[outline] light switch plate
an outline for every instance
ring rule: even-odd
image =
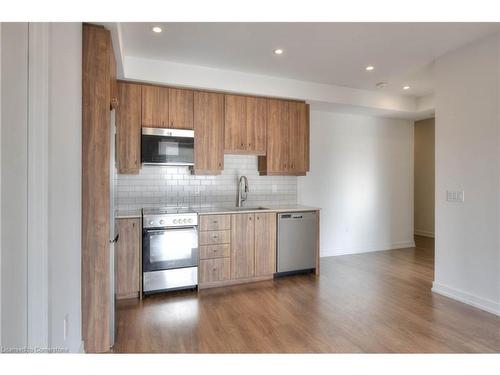
[[[447,190],[446,193],[446,200],[449,202],[456,202],[460,203],[464,202],[464,191],[457,191]]]

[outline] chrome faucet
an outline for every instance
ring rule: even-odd
[[[247,200],[247,196],[249,191],[248,184],[248,180],[246,176],[241,176],[238,183],[238,192],[237,203],[237,207],[242,207],[243,203]],[[242,181],[244,181],[244,195],[242,194],[242,190],[241,185],[242,185]]]

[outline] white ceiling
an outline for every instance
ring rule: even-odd
[[[376,82],[386,81],[390,84],[384,91],[396,94],[419,96],[431,94],[433,90],[431,67],[434,59],[453,49],[500,30],[500,23],[163,23],[121,23],[121,46],[123,55],[239,71],[363,89],[376,90]],[[163,32],[157,35],[151,31],[153,25],[163,26]],[[285,52],[279,57],[271,52],[276,48],[283,48]],[[370,72],[365,71],[365,65],[375,65],[375,70]],[[411,90],[406,91],[400,89],[405,84],[410,84]]]

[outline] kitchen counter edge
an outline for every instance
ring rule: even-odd
[[[133,210],[121,211],[119,210],[115,212],[115,219],[123,219],[142,218],[142,212],[139,208],[139,210]]]
[[[254,210],[256,209],[242,210],[233,210],[225,208],[195,209],[193,210],[200,215],[216,215],[231,214],[254,213],[260,213],[258,212],[266,213],[275,212],[273,213],[295,212],[320,211],[320,208],[307,206],[298,206],[288,207],[284,206],[282,207],[269,207],[269,208]]]

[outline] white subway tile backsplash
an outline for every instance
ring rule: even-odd
[[[117,175],[116,182],[116,190],[117,210],[127,210],[164,205],[225,205],[230,206],[236,204],[237,184],[238,180],[241,175],[247,176],[249,183],[248,206],[272,204],[297,204],[297,176],[259,176],[257,166],[257,157],[244,155],[224,155],[224,170],[221,175],[213,176],[200,176],[192,175],[187,167],[143,166],[138,175]],[[273,185],[277,187],[273,193]]]

